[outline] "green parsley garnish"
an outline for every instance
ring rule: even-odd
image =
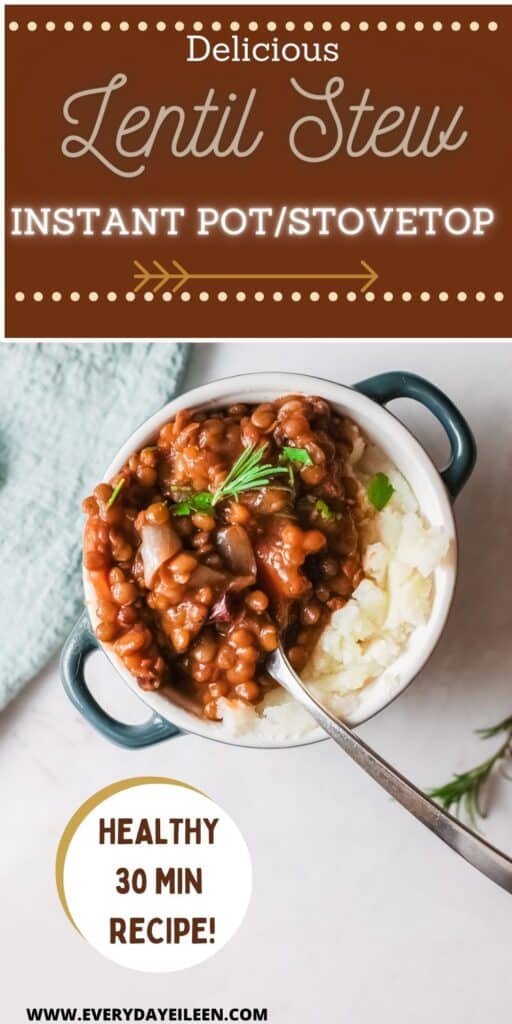
[[[189,498],[180,502],[174,506],[172,510],[174,514],[180,516],[189,515],[195,512],[207,512],[211,510],[213,502],[213,495],[209,492],[199,492]]]
[[[323,520],[330,521],[334,520],[334,513],[327,503],[322,499],[318,499],[315,503],[315,509],[320,515]]]
[[[307,450],[303,448],[299,448],[288,446],[284,446],[282,449],[282,455],[291,462],[296,462],[306,466],[310,466],[313,465],[313,461]]]
[[[213,493],[207,491],[198,493],[174,506],[172,510],[176,515],[188,515],[195,511],[208,511],[212,509],[220,502],[230,497],[237,498],[240,493],[257,489],[268,485],[274,475],[289,472],[285,466],[281,467],[261,462],[268,445],[257,447],[253,444],[245,448],[234,464],[220,487]]]
[[[384,508],[391,498],[395,489],[385,473],[379,472],[371,478],[367,486],[367,495],[370,502],[376,509],[381,510]]]
[[[114,488],[110,497],[106,505],[107,510],[111,508],[117,499],[121,490],[125,483],[125,478],[123,477],[117,484]]]

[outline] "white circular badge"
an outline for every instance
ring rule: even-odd
[[[57,854],[56,872],[59,895],[68,917],[85,939],[101,954],[119,964],[139,971],[172,972],[197,964],[209,958],[227,943],[242,922],[250,899],[252,876],[249,852],[242,834],[226,812],[202,793],[176,780],[149,777],[125,780],[101,790],[79,808],[64,831]]]

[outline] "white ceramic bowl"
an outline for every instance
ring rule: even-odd
[[[260,403],[290,393],[317,394],[327,399],[336,410],[351,417],[394,463],[414,491],[422,513],[431,524],[444,527],[450,541],[449,554],[435,571],[435,590],[431,615],[427,624],[414,632],[406,649],[392,667],[392,683],[389,670],[363,691],[357,711],[348,720],[350,725],[357,725],[374,715],[405,689],[423,666],[434,649],[444,628],[454,593],[457,570],[456,532],[450,497],[444,480],[421,445],[398,419],[380,404],[400,395],[419,398],[441,419],[448,432],[452,449],[452,463],[444,478],[454,491],[461,486],[471,471],[475,456],[474,444],[467,424],[445,396],[426,381],[408,374],[386,374],[357,386],[366,389],[366,395],[355,388],[309,376],[289,373],[254,373],[210,382],[175,398],[146,421],[127,439],[106,470],[104,479],[108,480],[119,471],[132,453],[153,442],[163,424],[185,407],[223,407],[237,402]],[[171,721],[179,730],[229,742],[229,738],[218,735],[218,724],[200,718],[173,703],[156,691],[144,693],[108,645],[101,645],[120,675],[136,696],[155,712],[160,722]],[[64,682],[72,701],[100,729],[96,714],[91,713],[83,686],[79,695],[70,678],[70,642],[62,657]],[[231,741],[243,746],[291,746],[299,742],[315,742],[326,736],[316,729],[305,739],[260,744],[249,734]],[[84,587],[91,624],[95,625],[95,600],[88,574],[84,568]],[[112,739],[123,742],[122,738],[103,728]],[[455,467],[457,480],[453,479],[456,459],[465,463]],[[144,746],[142,740],[125,745]],[[164,735],[145,741],[154,742]],[[434,407],[440,401],[442,409]],[[82,651],[82,662],[87,652]]]

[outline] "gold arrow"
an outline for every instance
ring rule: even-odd
[[[359,261],[365,272],[355,273],[318,273],[314,272],[308,273],[207,273],[190,273],[176,260],[172,260],[172,270],[168,270],[157,260],[151,261],[155,271],[148,270],[139,260],[134,260],[134,264],[140,273],[134,273],[134,277],[138,282],[134,289],[135,293],[148,286],[156,294],[166,285],[170,282],[174,282],[172,288],[173,293],[177,293],[187,282],[194,280],[216,280],[220,281],[237,280],[357,280],[364,282],[359,289],[362,293],[366,292],[375,282],[378,278],[377,272],[364,260]]]

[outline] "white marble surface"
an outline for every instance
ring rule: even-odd
[[[94,733],[65,699],[53,663],[0,718],[2,975],[1,1018],[10,1024],[23,1024],[25,1006],[268,1006],[272,1024],[312,1024],[317,1021],[368,1024],[373,1021],[424,1024],[440,1021],[504,1024],[510,1020],[511,898],[463,863],[388,798],[330,743],[282,752],[240,750],[187,736],[135,754],[113,747]],[[438,782],[484,755],[488,748],[471,732],[512,712],[512,483],[511,346],[492,343],[251,343],[203,343],[196,348],[188,376],[191,384],[231,373],[268,368],[314,372],[349,383],[383,369],[408,368],[431,378],[458,402],[472,424],[480,448],[477,471],[456,505],[461,547],[460,581],[453,613],[435,656],[407,693],[363,729],[365,737],[422,786]],[[252,852],[255,880],[252,904],[238,935],[205,965],[172,976],[149,976],[119,968],[97,955],[72,929],[61,910],[54,887],[53,864],[58,837],[71,813],[91,793],[114,780],[137,774],[164,774],[194,783],[225,806],[242,828]],[[144,715],[141,706],[117,684],[111,669],[98,654],[91,663],[91,678],[108,698],[109,706],[133,722]],[[512,785],[501,783],[487,834],[512,850]],[[438,457],[445,451],[438,430],[421,410],[403,403],[399,411]]]

